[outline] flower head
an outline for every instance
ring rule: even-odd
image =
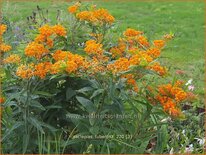
[[[35,58],[39,59],[45,55],[45,54],[49,53],[49,50],[45,48],[43,44],[41,44],[34,42],[29,43],[28,45],[25,49],[25,54],[28,56],[33,57],[37,57]]]
[[[19,55],[15,54],[13,54],[9,56],[2,61],[6,64],[13,63],[19,63],[21,59]]]

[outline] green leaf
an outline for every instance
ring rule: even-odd
[[[41,91],[35,91],[34,94],[43,96],[48,97],[50,97],[54,95],[47,92]]]
[[[95,123],[95,119],[96,121],[95,115],[92,115],[96,113],[94,113],[90,114],[91,116],[89,118],[90,125],[93,126]]]
[[[4,137],[3,135],[1,142],[5,140],[7,137],[8,136],[13,132],[11,131],[13,131],[21,126],[25,125],[24,124],[24,122],[16,122],[12,127],[12,128],[5,132],[7,133],[4,133]]]
[[[98,126],[94,126],[89,129],[89,130],[93,135],[97,135],[99,132],[99,127]]]
[[[83,97],[77,96],[76,95],[76,99],[80,102],[78,103],[81,103],[84,108],[86,108],[86,110],[90,113],[97,111],[96,110],[96,109],[91,101]]]
[[[94,89],[91,87],[85,87],[83,88],[75,91],[79,93],[86,94],[84,93],[92,90]]]
[[[33,107],[37,108],[44,111],[45,110],[46,110],[39,102],[35,100],[31,100],[30,102],[30,106]]]
[[[149,138],[149,140],[142,141],[138,151],[138,153],[144,153],[146,149],[151,138]]]
[[[90,80],[92,87],[97,89],[101,87],[100,86],[99,83],[95,80]]]
[[[102,94],[104,91],[104,89],[99,89],[95,91],[94,92],[90,98],[91,99],[92,99],[98,95]]]
[[[59,105],[49,105],[51,106],[47,106],[44,108],[49,109],[61,109],[63,107]]]
[[[58,130],[54,127],[50,125],[43,122],[41,122],[41,126],[48,128],[49,130],[53,132],[57,131]]]
[[[68,100],[72,98],[72,97],[76,95],[76,92],[71,88],[67,88],[66,93],[66,100]]]
[[[29,117],[28,120],[33,126],[37,128],[37,131],[38,129],[41,133],[45,133],[41,125],[42,123],[35,118],[33,117]]]
[[[159,154],[162,154],[164,150],[167,145],[169,137],[167,127],[167,125],[162,125],[158,133],[157,138],[157,144],[155,150],[156,150],[155,152]]]
[[[82,139],[73,139],[71,140],[64,142],[66,143],[61,143],[62,146],[67,146],[78,143],[82,142]]]
[[[67,113],[66,116],[66,118],[71,120],[74,124],[78,124],[80,119],[82,119],[82,116],[77,114]]]
[[[29,142],[29,135],[28,134],[24,134],[23,137],[23,154],[25,154],[27,150]]]

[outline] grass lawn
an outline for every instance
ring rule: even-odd
[[[117,29],[116,34],[119,35],[128,27],[134,28],[145,32],[147,37],[150,39],[160,39],[163,35],[171,32],[175,34],[175,38],[170,42],[164,50],[162,54],[163,57],[167,57],[164,60],[168,66],[172,65],[176,69],[180,69],[188,71],[188,78],[193,78],[197,83],[198,87],[202,87],[200,91],[203,95],[204,91],[203,89],[204,81],[203,77],[204,71],[204,31],[205,27],[204,14],[204,2],[144,2],[138,2],[130,1],[118,2],[112,1],[108,2],[96,1],[91,3],[93,3],[100,7],[108,9],[115,18],[118,25]],[[25,22],[27,16],[31,15],[33,10],[36,10],[37,3],[41,8],[49,9],[50,18],[54,20],[57,10],[62,10],[62,12],[66,12],[67,8],[71,3],[62,1],[56,2],[49,1],[29,2],[17,2],[7,1],[3,3],[3,13],[9,17],[10,21],[17,22],[24,20]]]

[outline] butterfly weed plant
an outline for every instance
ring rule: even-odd
[[[167,143],[169,138],[168,129],[168,124],[177,120],[187,119],[181,109],[181,103],[187,102],[191,102],[196,96],[185,89],[185,82],[180,79],[171,78],[170,70],[165,66],[161,64],[161,53],[168,42],[173,38],[173,34],[166,34],[161,38],[153,41],[149,41],[142,31],[131,28],[126,29],[117,40],[111,40],[112,30],[115,26],[115,18],[106,9],[100,8],[94,5],[86,6],[78,2],[66,9],[69,21],[62,21],[60,11],[58,11],[56,24],[51,24],[47,18],[48,10],[44,12],[38,5],[37,11],[32,13],[32,16],[27,17],[29,33],[31,38],[26,44],[24,41],[24,49],[17,47],[14,51],[9,44],[5,43],[4,36],[7,32],[7,25],[1,24],[0,29],[1,43],[0,50],[2,58],[1,65],[1,80],[2,92],[1,96],[2,118],[2,153],[56,153],[60,154],[71,153],[165,153]]]

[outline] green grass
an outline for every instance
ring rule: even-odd
[[[119,25],[117,33],[121,33],[128,27],[136,28],[145,32],[149,39],[159,39],[163,35],[167,33],[173,32],[175,35],[175,39],[169,43],[163,53],[163,56],[170,57],[169,61],[174,64],[180,67],[194,64],[204,60],[204,30],[205,26],[204,15],[204,2],[136,2],[132,1],[122,2],[105,2],[97,1],[93,3],[100,7],[107,8],[116,19],[116,21]],[[12,2],[11,1],[3,3],[3,12],[8,15],[11,21],[17,22],[22,20],[26,20],[26,17],[29,16],[36,7],[37,3],[41,7],[49,9],[50,13],[51,19],[55,19],[55,14],[58,9],[65,13],[68,7],[71,3],[61,1],[59,2],[44,1],[38,2]]]

